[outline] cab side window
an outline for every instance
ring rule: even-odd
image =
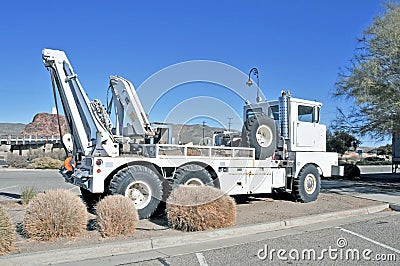
[[[270,117],[274,119],[275,120],[279,120],[279,106],[277,105],[269,107],[271,108],[271,112]]]
[[[313,106],[309,106],[299,105],[298,108],[298,121],[303,122],[315,123],[319,123],[319,107]]]

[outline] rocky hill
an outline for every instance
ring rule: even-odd
[[[200,144],[202,140],[203,134],[203,126],[199,124],[192,125],[172,124],[171,123],[172,128],[172,132],[173,138],[174,138],[176,143],[180,142],[185,144],[191,142],[196,145]],[[222,131],[225,129],[214,127],[204,126],[204,134],[205,138],[209,141],[211,141],[214,132],[217,131]]]
[[[56,114],[40,113],[34,117],[32,122],[27,125],[24,129],[21,134],[24,135],[53,136],[51,135],[58,136],[59,134],[57,116]],[[197,124],[193,125],[170,124],[172,127],[172,134],[177,144],[180,140],[183,143],[193,142],[193,144],[199,144],[202,139],[203,131],[203,126]],[[204,133],[205,137],[211,138],[214,131],[219,131],[224,129],[206,126],[204,128]],[[60,122],[62,127],[63,135],[67,132],[65,117],[60,116]]]
[[[21,135],[30,136],[28,135],[37,136],[58,136],[59,134],[57,116],[56,114],[42,113],[37,113],[34,117],[32,122],[26,125],[21,123],[0,123],[0,135]],[[203,134],[203,126],[198,124],[194,125],[169,124],[172,128],[172,133],[175,143],[181,142],[182,143],[187,143],[191,142],[194,144],[198,144],[201,142]],[[210,140],[214,132],[224,130],[223,128],[211,127],[206,125],[204,128],[204,134],[207,139]],[[64,115],[59,117],[63,133],[64,134],[68,132]]]
[[[26,125],[21,123],[0,123],[0,135],[20,135],[23,130],[24,130]]]
[[[27,125],[21,133],[21,135],[28,135],[49,136],[59,136],[58,120],[56,114],[42,113],[37,113],[34,117],[32,122]],[[62,130],[63,134],[69,131],[67,129],[65,117],[60,115],[60,123]]]

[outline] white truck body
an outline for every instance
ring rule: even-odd
[[[170,189],[162,187],[189,184],[212,185],[231,195],[269,193],[276,189],[284,190],[292,193],[296,199],[305,202],[316,200],[319,193],[320,185],[320,176],[328,177],[337,172],[338,162],[337,153],[326,153],[326,126],[319,124],[321,103],[292,98],[284,92],[279,100],[245,105],[244,110],[245,124],[242,131],[241,147],[203,146],[162,144],[157,143],[139,99],[130,82],[118,76],[112,76],[110,81],[116,114],[115,129],[111,129],[109,118],[97,100],[90,102],[79,82],[64,52],[55,50],[44,49],[42,55],[45,66],[50,70],[54,89],[58,89],[73,142],[72,161],[62,172],[66,181],[79,186],[85,200],[91,200],[109,194],[122,194],[133,199],[141,218],[147,218],[154,212],[160,202],[167,197]],[[133,120],[132,128],[133,142],[122,135],[124,116],[123,111]],[[138,136],[144,138],[143,144],[136,141]]]
[[[161,169],[161,173],[165,179],[172,178],[166,175],[169,171],[167,169],[175,170],[184,165],[190,164],[203,165],[208,167],[216,175],[221,190],[231,195],[238,194],[246,194],[271,193],[273,188],[284,188],[286,172],[278,160],[267,160],[259,161],[254,159],[254,149],[249,148],[229,147],[194,146],[159,144],[153,145],[148,144],[141,147],[151,151],[148,157],[142,155],[132,156],[120,156],[115,158],[107,157],[101,157],[87,158],[87,162],[93,163],[86,168],[93,170],[82,174],[82,179],[74,178],[76,184],[89,190],[95,193],[102,193],[104,190],[104,181],[117,170],[132,164],[149,165]],[[99,160],[103,161],[98,166],[95,162]]]
[[[167,173],[166,169],[169,168],[177,169],[184,165],[193,164],[209,166],[216,175],[219,182],[220,189],[230,195],[243,194],[271,193],[274,188],[286,188],[286,169],[282,165],[288,161],[276,160],[255,160],[254,155],[254,149],[244,148],[192,146],[180,145],[157,144],[153,145],[148,144],[143,146],[155,153],[149,157],[138,155],[134,156],[104,157],[87,158],[86,171],[82,171],[76,176],[82,176],[82,178],[76,178],[71,182],[76,184],[95,193],[103,193],[106,188],[104,186],[106,179],[113,174],[116,170],[134,164],[147,165],[161,169],[161,173]],[[321,176],[328,177],[332,176],[332,171],[337,171],[338,158],[336,153],[318,152],[297,152],[290,155],[294,158],[292,168],[294,170],[293,174],[296,178],[300,170],[307,164],[312,164],[317,166]],[[198,155],[194,155],[190,151],[202,152]],[[96,166],[96,160],[101,160],[102,164]],[[164,179],[172,178],[163,174]],[[179,150],[179,154],[174,152]]]

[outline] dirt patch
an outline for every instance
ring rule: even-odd
[[[309,203],[298,203],[289,201],[286,199],[275,199],[268,195],[261,197],[239,197],[235,198],[237,202],[237,213],[236,226],[279,221],[299,217],[343,210],[354,209],[378,204],[380,202],[348,196],[333,194],[327,194],[321,193],[317,201]],[[137,231],[133,236],[112,238],[103,238],[97,230],[96,225],[95,216],[91,215],[89,217],[87,231],[79,237],[72,239],[58,239],[52,242],[40,242],[27,239],[24,235],[21,228],[21,223],[26,207],[22,205],[17,201],[0,201],[0,204],[6,208],[15,223],[17,233],[15,254],[64,248],[70,247],[98,245],[105,243],[119,242],[163,236],[174,236],[186,233],[168,228],[166,217],[159,217],[148,220],[140,220],[137,225]]]
[[[379,204],[376,201],[358,198],[350,196],[331,194],[325,194],[321,193],[316,201],[308,203],[302,203],[285,200],[279,200],[267,197],[263,198],[249,198],[248,202],[240,203],[237,206],[237,225],[245,225],[257,223],[269,222],[285,220],[298,217],[314,215],[318,214],[364,207]]]

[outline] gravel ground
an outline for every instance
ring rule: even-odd
[[[343,210],[354,209],[379,204],[375,201],[347,196],[332,194],[327,194],[321,193],[317,201],[309,203],[298,203],[289,201],[285,199],[277,199],[267,195],[260,197],[240,197],[236,198],[237,204],[237,215],[236,226],[277,221],[298,217]],[[169,236],[183,234],[188,234],[177,230],[169,229],[165,217],[160,217],[149,220],[143,220],[139,221],[136,232],[133,236],[113,238],[102,238],[94,226],[95,216],[90,216],[88,223],[88,230],[84,234],[77,238],[69,239],[60,239],[50,242],[40,242],[27,239],[21,232],[21,223],[25,210],[25,206],[20,205],[17,201],[0,201],[0,205],[4,206],[9,212],[17,227],[16,248],[14,254],[70,247],[94,245],[108,242],[116,242],[162,236]]]

